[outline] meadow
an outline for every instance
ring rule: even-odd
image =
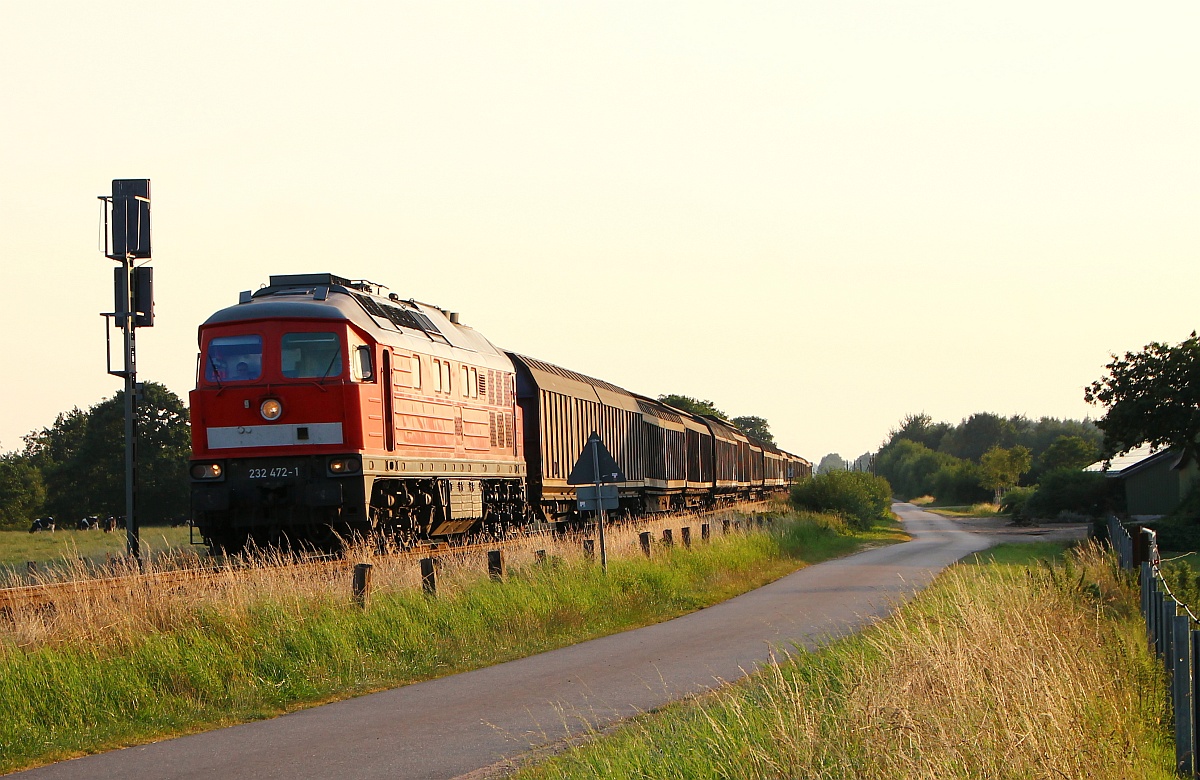
[[[121,526],[114,534],[96,530],[57,529],[52,532],[0,531],[0,577],[9,574],[25,575],[30,561],[43,577],[53,578],[53,570],[72,570],[81,560],[99,564],[125,555],[127,549],[125,529]],[[200,551],[202,547],[191,547],[188,526],[151,526],[140,529],[139,536],[144,553],[153,556],[178,550]]]
[[[17,608],[0,623],[0,772],[77,755],[279,714],[299,708],[488,665],[682,615],[766,583],[807,564],[905,538],[896,523],[864,533],[850,533],[836,516],[777,513],[766,527],[721,534],[722,518],[712,518],[713,539],[700,544],[697,520],[691,548],[655,543],[652,558],[643,557],[636,528],[617,529],[610,535],[608,575],[572,541],[533,536],[506,550],[508,575],[501,583],[487,578],[484,551],[448,552],[442,559],[437,598],[423,595],[415,562],[375,556],[370,549],[353,550],[336,574],[297,567],[227,568],[216,578],[172,579],[170,587],[148,588],[131,579],[106,592],[86,593],[53,609]],[[365,610],[350,595],[350,569],[356,561],[372,562],[372,593]],[[681,523],[677,518],[648,526],[657,540],[664,525]]]

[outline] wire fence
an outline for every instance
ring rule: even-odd
[[[1113,516],[1108,521],[1109,538],[1122,569],[1139,569],[1141,609],[1146,625],[1149,642],[1163,664],[1170,682],[1169,690],[1174,716],[1174,733],[1177,772],[1186,777],[1197,777],[1196,749],[1198,742],[1197,728],[1200,724],[1200,633],[1195,627],[1199,621],[1186,604],[1177,599],[1162,576],[1160,569],[1161,560],[1156,532],[1148,528],[1134,528],[1132,533]]]

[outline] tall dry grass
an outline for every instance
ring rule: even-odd
[[[57,599],[50,608],[39,600],[16,604],[0,618],[0,655],[16,650],[26,652],[50,646],[124,647],[147,635],[194,627],[199,614],[209,621],[217,617],[236,622],[261,603],[291,604],[302,610],[315,604],[344,605],[351,601],[351,573],[356,563],[372,563],[372,592],[377,596],[420,589],[421,577],[417,559],[382,554],[371,544],[352,545],[341,559],[323,565],[291,566],[292,558],[273,549],[252,551],[246,556],[217,562],[187,549],[153,557],[141,568],[129,558],[112,558],[102,566],[69,555],[57,566],[45,568],[30,576],[17,574],[0,583],[0,587],[77,582],[81,586],[67,598]],[[694,544],[700,543],[702,521],[693,515],[672,515],[635,525],[612,525],[607,529],[606,546],[609,561],[642,556],[639,534],[648,531],[660,556],[664,550],[662,531],[672,528],[676,545],[680,545],[680,528],[690,526]],[[505,566],[513,574],[539,566],[539,550],[555,565],[572,565],[584,561],[585,553],[578,540],[544,534],[513,538],[504,543]],[[450,594],[480,580],[487,571],[487,548],[478,546],[466,549],[445,546],[429,555],[437,558],[439,591]],[[729,521],[737,532],[745,516],[732,511],[706,518],[714,536],[721,536],[724,521]]]
[[[442,551],[438,598],[428,598],[420,591],[417,561],[382,557],[366,547],[327,567],[226,567],[214,574],[154,573],[102,581],[51,608],[30,602],[0,617],[0,772],[73,755],[276,714],[299,707],[487,665],[682,614],[762,584],[809,562],[842,554],[863,543],[863,537],[839,535],[837,519],[790,516],[763,532],[721,534],[722,518],[711,519],[713,542],[702,545],[696,518],[664,518],[648,527],[657,541],[665,527],[693,526],[693,550],[668,549],[656,541],[653,560],[643,558],[636,528],[613,529],[609,539],[609,574],[604,576],[576,542],[545,537],[526,538],[506,548],[509,577],[503,584],[489,581],[484,549]],[[360,560],[373,563],[373,594],[367,609],[356,608],[351,595],[351,569]]]
[[[914,602],[863,635],[774,666],[746,682],[664,716],[649,716],[608,737],[520,777],[840,778],[1171,778],[1172,753],[1160,723],[1166,711],[1161,674],[1149,657],[1130,585],[1105,552],[1091,545],[1069,555],[1064,563],[1043,567],[955,566]]]

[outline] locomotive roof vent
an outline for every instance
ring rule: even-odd
[[[460,314],[457,312],[450,312],[448,316],[450,322],[456,325],[460,323]]]
[[[328,273],[308,274],[274,275],[269,277],[269,285],[265,290],[272,293],[281,288],[300,288],[340,287],[370,294],[383,295],[387,288],[383,285],[362,279],[356,280]]]

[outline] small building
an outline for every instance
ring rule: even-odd
[[[1132,519],[1146,520],[1166,515],[1186,496],[1200,476],[1200,472],[1194,459],[1189,459],[1177,450],[1165,449],[1155,450],[1148,446],[1142,446],[1122,455],[1114,457],[1106,470],[1103,461],[1092,464],[1083,470],[1104,473],[1107,478],[1122,480],[1128,513]]]

